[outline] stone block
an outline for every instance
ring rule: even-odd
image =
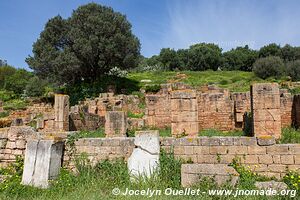
[[[125,112],[121,111],[109,111],[106,113],[105,120],[105,133],[107,137],[122,137],[126,136],[127,128],[127,116]]]
[[[54,111],[55,113],[55,129],[59,131],[68,131],[69,129],[69,96],[67,95],[56,94],[55,97]]]
[[[272,189],[278,191],[284,190],[288,189],[288,186],[283,182],[277,182],[273,180],[272,181],[260,182],[256,182],[255,184],[256,188],[260,189],[261,190],[267,190]]]
[[[273,162],[273,157],[270,155],[259,155],[258,158],[259,163],[264,164],[272,164]]]
[[[61,165],[62,156],[63,152],[64,144],[63,142],[59,142],[52,140],[29,140],[26,146],[24,166],[23,174],[22,179],[22,184],[26,185],[30,185],[36,187],[45,188],[49,188],[49,180],[53,180],[58,176]]]
[[[137,133],[136,131],[135,142],[134,140],[135,147],[131,155],[128,159],[128,169],[131,176],[131,180],[135,181],[134,180],[139,177],[150,177],[157,169],[159,165],[159,155],[160,151],[159,136],[159,132],[157,131],[138,131]]]
[[[279,87],[277,83],[256,83],[251,86],[251,102],[252,106],[251,107],[253,115],[253,120],[254,132],[255,136],[260,136],[271,135],[277,139],[281,137],[281,121],[280,100],[280,96]]]
[[[181,183],[182,187],[189,187],[201,181],[201,178],[208,177],[213,178],[216,182],[218,185],[222,185],[228,182],[228,181],[232,184],[230,185],[234,185],[238,182],[239,175],[235,170],[233,167],[228,166],[225,164],[183,164],[181,167]]]
[[[265,147],[255,146],[248,146],[248,154],[266,154],[266,148]]]
[[[278,145],[268,146],[267,148],[267,152],[268,154],[272,154],[273,156],[273,154],[277,155],[275,154],[279,155],[284,154],[289,154],[289,146],[287,145],[280,145],[276,144]]]
[[[257,141],[258,145],[263,146],[268,146],[276,144],[275,138],[272,136],[259,136],[258,138],[257,136]]]
[[[292,155],[281,155],[281,164],[294,164],[294,156]]]

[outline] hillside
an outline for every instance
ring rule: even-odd
[[[182,71],[180,72],[152,72],[134,73],[130,73],[127,77],[131,80],[139,82],[139,87],[142,87],[148,84],[159,84],[173,82],[177,81],[178,82],[182,82],[187,83],[194,86],[199,86],[209,84],[207,85],[214,84],[223,88],[227,88],[231,91],[236,92],[241,92],[248,91],[251,83],[258,82],[280,82],[283,80],[277,80],[273,79],[263,80],[255,76],[253,72],[235,71]]]

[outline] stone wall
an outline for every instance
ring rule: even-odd
[[[288,127],[292,125],[292,117],[293,99],[293,95],[290,94],[287,89],[281,89],[280,92],[280,103],[281,121],[281,127]]]
[[[176,90],[171,93],[171,126],[172,134],[173,136],[177,136],[183,134],[191,136],[195,136],[197,135],[199,131],[198,120],[198,109],[196,95],[196,91],[194,90]]]
[[[225,131],[234,129],[234,111],[233,113],[234,104],[227,92],[221,93],[220,92],[216,93],[209,92],[207,93],[198,93],[197,97],[198,101],[198,108],[199,126],[200,130],[207,129],[216,129]]]
[[[173,151],[176,158],[180,158],[194,163],[219,164],[230,164],[235,158],[239,159],[241,163],[260,174],[271,177],[282,178],[286,172],[286,170],[300,170],[300,144],[278,144],[267,146],[258,146],[256,138],[252,137],[198,137],[196,138],[160,138],[160,142],[161,148],[168,152]],[[100,138],[94,139],[80,139],[75,143],[75,147],[77,150],[77,156],[81,153],[86,153],[91,161],[94,164],[102,160],[120,158],[127,160],[134,148],[134,138]],[[70,162],[70,157],[67,150],[65,152],[64,161],[69,167],[73,167],[74,163]]]
[[[242,129],[244,126],[244,114],[247,112],[251,112],[251,97],[250,92],[231,93],[226,89],[219,88],[215,86],[203,86],[197,90],[198,118],[199,130],[208,129],[217,129],[227,131],[237,129]],[[186,89],[186,86],[176,87],[172,86],[172,84],[166,84],[157,94],[145,94],[146,102],[145,122],[147,126],[152,126],[160,128],[169,127],[171,126],[171,115],[172,111],[171,104],[171,95],[175,90]],[[279,100],[280,97],[280,107],[281,127],[286,127],[291,125],[293,116],[292,112],[293,102],[293,97],[287,90],[283,89],[276,95]]]
[[[147,94],[145,95],[146,107],[145,116],[146,124],[147,126],[154,127],[163,128],[172,126],[171,125],[171,114],[170,116],[171,110],[171,99],[169,94]]]
[[[4,167],[10,164],[15,162],[17,156],[24,156],[26,145],[26,140],[33,137],[36,137],[36,133],[33,128],[26,126],[15,126],[17,127],[13,127],[0,129],[0,167]]]
[[[281,138],[281,121],[280,98],[280,94],[279,87],[277,83],[256,83],[251,86],[251,110],[253,117],[253,130],[255,135],[257,136],[270,135],[276,138]]]

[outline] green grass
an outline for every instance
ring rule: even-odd
[[[5,111],[4,112],[0,112],[0,118],[4,118],[8,116],[9,116],[9,112]]]
[[[187,78],[182,80],[181,81],[196,87],[208,84],[214,84],[220,86],[218,87],[226,88],[232,91],[236,92],[240,92],[249,91],[251,83],[258,82],[265,82],[266,80],[263,80],[255,76],[253,72],[231,71],[183,71],[179,73],[183,73],[187,75]],[[141,73],[130,73],[128,76],[129,79],[139,82],[139,87],[144,87],[150,83],[142,83],[139,81],[147,79],[153,81],[149,84],[159,84],[166,83],[171,80],[176,80],[176,76],[177,72],[145,72]],[[272,82],[277,80],[267,80]]]
[[[70,136],[71,137],[73,137],[77,139],[84,138],[103,138],[105,137],[105,133],[104,128],[100,128],[94,131],[86,131],[84,130],[76,133]]]
[[[300,143],[300,130],[294,129],[296,128],[289,127],[287,128],[283,128],[282,131],[281,139],[277,142],[284,144],[293,143]]]
[[[130,137],[135,137],[135,133],[136,131],[149,130],[158,130],[159,132],[159,136],[162,137],[172,137],[171,130],[171,128],[169,127],[162,128],[152,127],[144,127],[140,129],[136,129],[128,130],[127,132],[127,136]]]
[[[242,131],[235,130],[229,131],[221,131],[214,129],[206,129],[208,130],[204,130],[200,131],[199,136],[206,136],[210,137],[215,136],[246,136],[244,132]]]
[[[172,137],[171,130],[171,128],[169,127],[167,127],[163,129],[159,129],[159,133],[160,137]]]
[[[178,189],[183,189],[181,186],[181,165],[184,161],[176,159],[172,153],[168,154],[162,150],[160,157],[160,170],[154,173],[151,178],[138,179],[134,182],[130,181],[127,165],[123,160],[103,161],[92,167],[87,159],[87,156],[83,154],[76,158],[75,162],[78,173],[76,175],[65,169],[62,169],[58,179],[51,181],[51,187],[45,190],[21,185],[22,167],[23,165],[19,162],[14,166],[9,170],[0,170],[0,173],[12,175],[10,179],[0,184],[0,199],[3,200],[54,200],[58,199],[63,200],[78,200],[85,199],[89,200],[108,199],[217,199],[265,199],[282,199],[275,196],[275,198],[239,196],[235,198],[226,196],[222,197],[216,196],[209,196],[201,193],[200,196],[168,196],[164,195],[147,198],[147,196],[125,196],[123,195],[115,196],[111,193],[114,188],[118,188],[123,192],[128,188],[134,190],[159,189],[163,191],[167,188]],[[254,182],[262,179],[233,161],[233,165],[241,175],[240,181],[236,187],[240,189],[254,189]],[[235,189],[227,184],[219,187],[210,179],[199,179],[199,183],[191,187],[202,191],[206,191],[210,189]],[[286,180],[289,187],[292,183],[290,178]],[[300,175],[295,173],[293,176]],[[283,199],[287,199],[285,196]]]
[[[127,117],[132,118],[142,118],[144,115],[144,113],[134,113],[130,111],[128,111],[127,116]]]
[[[3,106],[4,110],[10,111],[11,110],[22,110],[27,109],[25,108],[29,105],[28,104],[26,101],[19,99],[12,99],[14,100],[10,100],[3,103]]]

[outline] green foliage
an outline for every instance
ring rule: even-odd
[[[22,110],[26,109],[26,108],[28,104],[26,101],[19,99],[15,99],[8,101],[4,102],[3,108],[5,109],[3,110]]]
[[[161,86],[157,84],[153,84],[151,85],[146,85],[145,88],[145,92],[148,93],[157,93],[161,88]]]
[[[259,77],[263,79],[265,79],[271,77],[279,78],[284,75],[284,64],[281,58],[280,57],[270,56],[269,57],[261,58],[255,61],[253,68],[253,72]]]
[[[81,138],[104,138],[105,136],[104,127],[103,129],[102,127],[94,131],[83,131],[85,130],[78,132],[77,132],[68,136],[68,140],[71,141],[75,141]]]
[[[190,68],[190,70],[197,71],[202,71],[211,69],[212,70],[216,70],[220,67],[221,67],[223,62],[222,55],[222,49],[218,46],[214,44],[208,43],[209,44],[201,43],[200,44],[196,44],[191,46],[189,50],[189,56],[188,65]]]
[[[292,81],[299,81],[300,79],[300,60],[295,60],[297,61],[291,61],[287,63],[287,75],[291,77]]]
[[[260,175],[259,175],[251,170],[250,167],[245,167],[245,166],[241,164],[241,162],[240,158],[235,158],[230,165],[231,166],[238,172],[240,176],[240,180],[238,185],[237,187],[241,189],[255,189],[255,182],[258,181],[267,181],[271,179]]]
[[[261,58],[265,57],[274,56],[280,57],[281,55],[281,50],[280,46],[274,43],[271,43],[271,44],[264,46],[261,48],[260,49],[258,53],[259,53],[259,57]]]
[[[61,89],[63,93],[70,94],[70,105],[74,105],[78,103],[78,101],[83,100],[86,98],[98,97],[99,93],[106,92],[109,85],[115,85],[116,87],[116,92],[119,93],[126,94],[130,94],[135,91],[139,91],[140,88],[137,81],[132,79],[121,77],[106,76],[94,82],[90,83],[79,83],[75,85],[66,87]]]
[[[257,52],[256,51],[249,48],[247,44],[245,47],[238,47],[235,49],[233,49],[224,53],[223,54],[224,60],[224,64],[222,68],[222,69],[231,70],[251,71],[252,71],[252,66],[253,64],[256,60],[258,56]]]
[[[9,116],[9,112],[5,112],[7,111],[3,112],[0,112],[0,118],[4,118],[8,116]]]
[[[129,69],[137,66],[139,57],[140,45],[139,40],[133,34],[131,30],[131,25],[127,20],[125,16],[115,11],[111,8],[94,3],[90,3],[79,7],[73,11],[72,16],[64,20],[61,16],[57,16],[51,19],[46,23],[45,28],[40,35],[40,38],[33,44],[33,56],[28,57],[26,61],[33,70],[41,77],[45,77],[61,84],[71,84],[85,82],[93,82],[101,77],[115,67],[122,69]]]
[[[144,115],[144,113],[133,113],[130,111],[128,111],[127,116],[127,117],[132,118],[142,118]]]
[[[300,143],[300,131],[296,129],[291,127],[286,127],[288,128],[283,128],[282,130],[282,134],[280,140],[278,142],[283,144],[296,143]]]
[[[0,100],[4,101],[8,101],[13,99],[17,96],[13,93],[15,92],[4,90],[0,90]]]
[[[29,80],[26,86],[26,95],[30,97],[39,97],[44,95],[45,94],[45,90],[48,83],[45,81],[41,79],[36,76],[35,76],[30,79]]]
[[[14,93],[19,95],[24,93],[24,91],[31,77],[33,76],[32,73],[29,72],[23,69],[18,69],[14,74],[6,78],[5,83],[5,89],[9,91],[13,91]]]
[[[14,68],[14,67],[6,65],[2,66],[0,66],[0,89],[1,89],[5,88],[6,84],[6,79],[16,73],[17,69]]]
[[[250,72],[234,71],[183,71],[180,73],[188,75],[181,81],[195,87],[201,86],[209,84],[214,84],[222,88],[226,88],[234,92],[242,92],[249,91],[250,85],[255,82],[267,82],[257,77],[254,73]],[[144,88],[150,83],[142,83],[141,80],[149,79],[153,85],[155,85],[167,83],[171,80],[175,79],[177,74],[176,72],[166,71],[168,72],[154,72],[134,73],[130,73],[127,78],[138,83],[138,87]],[[227,84],[221,85],[219,80],[224,80],[221,82]]]
[[[199,136],[206,136],[210,137],[217,136],[245,136],[245,133],[242,131],[235,130],[231,131],[222,131],[214,129],[208,129],[200,131]]]
[[[295,171],[289,171],[284,177],[283,179],[285,183],[289,186],[289,188],[297,190],[299,193],[300,187],[300,176],[299,172]]]
[[[159,61],[161,62],[165,69],[171,70],[178,69],[180,66],[179,60],[176,51],[174,49],[166,48],[162,48],[159,55]]]
[[[160,137],[172,137],[171,130],[171,128],[169,127],[164,127],[166,128],[159,129],[158,128],[159,132]]]
[[[300,58],[300,47],[293,47],[287,44],[285,46],[281,48],[281,56],[282,58],[285,62],[299,60]]]

